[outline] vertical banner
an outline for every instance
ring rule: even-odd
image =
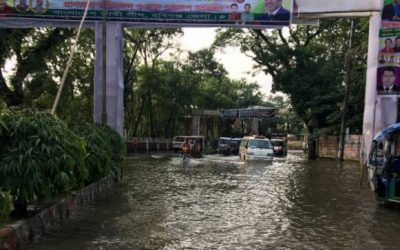
[[[377,95],[400,95],[400,0],[384,0],[384,6],[381,15],[382,22],[381,23],[381,27],[379,35],[379,55],[378,60],[377,85]]]

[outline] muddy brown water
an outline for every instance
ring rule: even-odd
[[[207,156],[201,159],[192,159],[183,163],[179,157],[162,155],[130,157],[124,169],[124,181],[116,186],[106,197],[96,201],[78,213],[61,228],[43,237],[28,248],[37,250],[124,249],[400,249],[400,209],[378,206],[366,182],[360,188],[359,181],[360,176],[358,162],[347,162],[339,167],[335,161],[323,159],[312,161],[305,160],[300,152],[291,153],[285,158],[277,158],[272,161],[241,162],[235,157]]]

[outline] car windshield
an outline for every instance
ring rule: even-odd
[[[283,141],[273,140],[271,142],[272,146],[284,146],[284,142]]]
[[[250,139],[248,147],[249,146],[251,148],[271,148],[271,146],[270,141],[266,140],[251,140]]]
[[[225,144],[229,143],[229,141],[225,139],[220,139],[219,142],[221,144]]]

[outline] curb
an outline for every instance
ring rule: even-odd
[[[80,208],[86,206],[91,201],[97,198],[107,191],[111,189],[113,185],[122,179],[120,175],[118,177],[114,176],[108,176],[100,180],[85,187],[79,191],[72,192],[65,197],[65,198],[31,218],[7,225],[0,229],[0,250],[16,250],[23,249],[26,245],[42,236],[43,234],[48,233],[57,228],[69,219],[72,214]]]

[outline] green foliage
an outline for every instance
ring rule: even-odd
[[[123,138],[113,129],[107,126],[101,126],[100,128],[102,129],[108,144],[109,144],[111,160],[111,164],[112,168],[111,169],[114,175],[120,173],[122,167],[122,163],[124,159],[124,157],[126,153],[126,144]]]
[[[16,63],[12,74],[5,77],[0,71],[0,104],[3,100],[8,106],[23,106],[36,108],[42,110],[50,110],[54,101],[59,82],[63,75],[70,51],[71,40],[75,35],[78,29],[46,28],[34,28],[30,29],[2,29],[2,34],[0,37],[0,65],[4,65],[7,60]],[[63,93],[58,110],[58,114],[60,118],[67,118],[78,114],[82,119],[89,120],[93,117],[92,112],[94,65],[95,50],[93,45],[94,31],[90,29],[83,29],[73,63],[67,76]],[[82,105],[88,108],[82,109]]]
[[[84,164],[86,154],[84,141],[67,128],[66,124],[48,113],[31,111],[32,110],[3,110],[0,115],[0,125],[2,129],[0,136],[0,144],[2,145],[0,153],[0,176],[2,188],[9,190],[14,198],[24,204],[31,201],[55,196],[57,194],[77,189],[83,186],[84,180],[87,175],[87,171]]]
[[[12,201],[12,197],[10,193],[10,192],[1,191],[0,189],[0,218],[8,217],[13,208]]]
[[[303,122],[306,126],[309,133],[324,134],[337,134],[340,128],[340,122],[341,112],[340,107],[343,99],[345,76],[350,70],[351,80],[349,86],[350,91],[349,104],[347,110],[347,125],[354,131],[361,131],[363,113],[366,63],[368,34],[368,19],[354,18],[354,34],[352,40],[352,48],[349,48],[349,39],[350,19],[323,19],[318,26],[296,26],[287,30],[245,30],[229,29],[220,31],[213,46],[217,48],[229,45],[240,46],[242,51],[253,59],[259,69],[272,76],[274,82],[271,90],[283,92],[288,96],[291,108]],[[348,69],[348,58],[352,59],[353,69]]]
[[[125,144],[120,135],[114,130],[108,127],[85,122],[71,122],[70,127],[74,132],[85,140],[86,144],[86,149],[87,155],[85,161],[86,168],[88,169],[88,175],[84,182],[89,183],[95,182],[108,175],[112,174],[116,174],[120,171],[124,155],[125,155]]]
[[[85,160],[85,166],[88,170],[88,174],[85,180],[85,184],[95,182],[108,175],[111,173],[111,149],[107,137],[101,128],[97,125],[84,122],[76,122],[69,125],[72,131],[84,139],[86,143],[86,150],[87,154]]]

